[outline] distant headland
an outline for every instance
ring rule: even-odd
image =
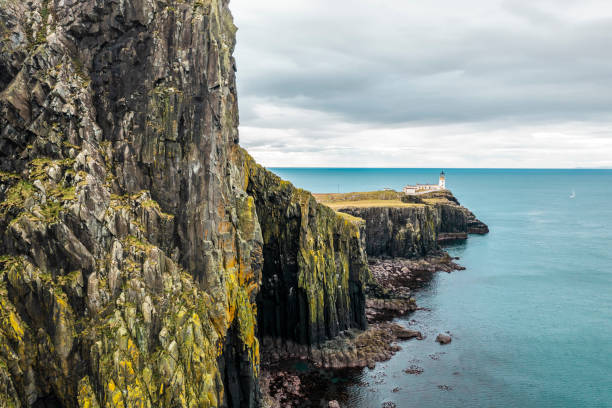
[[[488,227],[470,211],[459,203],[450,190],[445,189],[443,172],[437,190],[407,194],[392,190],[364,192],[313,194],[317,201],[339,212],[363,219],[366,224],[366,247],[368,256],[413,257],[425,256],[438,249],[437,243],[457,239],[467,239],[469,234],[484,234],[489,232]]]

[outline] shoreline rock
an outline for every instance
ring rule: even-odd
[[[421,332],[409,329],[389,320],[406,315],[419,309],[412,295],[414,291],[428,283],[436,272],[448,272],[465,269],[447,254],[442,252],[435,255],[420,259],[385,259],[375,258],[368,260],[373,280],[368,287],[366,305],[366,314],[369,326],[365,331],[353,329],[342,332],[339,336],[318,346],[309,346],[267,337],[262,340],[262,382],[260,386],[263,392],[269,392],[265,399],[273,402],[271,408],[279,407],[318,406],[316,401],[310,401],[308,396],[317,391],[311,387],[322,387],[319,381],[305,380],[310,374],[304,374],[283,366],[292,361],[309,363],[315,368],[336,372],[348,369],[360,370],[366,367],[373,369],[377,363],[388,360],[401,349],[399,342],[414,339],[420,340],[424,338]],[[409,374],[420,374],[422,369],[412,366],[405,371]],[[299,394],[295,389],[296,382],[290,375],[300,377]],[[287,382],[287,389],[277,386]],[[278,385],[270,387],[269,383]],[[281,401],[283,405],[276,405]]]
[[[428,284],[436,272],[449,272],[466,269],[440,248],[441,244],[467,239],[469,234],[485,234],[489,232],[488,227],[480,221],[447,190],[418,197],[402,197],[398,192],[380,192],[314,195],[321,203],[331,199],[337,212],[347,214],[350,219],[365,220],[365,245],[369,255],[368,264],[372,278],[366,288],[365,313],[369,326],[365,331],[349,330],[317,347],[298,346],[278,340],[263,339],[262,368],[266,376],[274,377],[278,375],[281,382],[287,375],[274,366],[292,359],[310,362],[315,367],[325,370],[361,369],[365,367],[374,368],[377,362],[389,360],[401,347],[398,342],[414,338],[423,340],[423,335],[415,330],[410,330],[390,321],[397,317],[405,316],[419,309],[413,296],[416,290]],[[360,206],[358,200],[390,200],[390,206]],[[317,391],[312,384],[302,380],[303,394],[308,396]],[[451,336],[441,333],[435,340],[446,345],[452,341]],[[423,372],[422,368],[412,365],[404,373],[418,375]],[[286,406],[306,406],[303,398],[293,404],[286,402]],[[316,405],[314,400],[312,406],[336,406],[337,401],[333,399],[333,404]],[[291,390],[278,392],[283,399]],[[415,206],[401,206],[402,202],[411,203]],[[435,359],[439,358],[437,354],[429,357]],[[315,380],[317,388],[322,385]]]
[[[452,338],[450,335],[442,333],[438,334],[435,340],[437,342],[441,344],[441,345],[445,345],[451,343],[452,339]]]
[[[298,345],[292,342],[286,342],[279,339],[264,338],[262,344],[263,351],[261,363],[264,368],[273,366],[282,362],[291,360],[298,361],[307,361],[317,368],[334,369],[357,368],[372,367],[378,362],[389,360],[401,347],[396,343],[414,338],[422,340],[423,336],[420,331],[408,329],[396,323],[388,322],[372,323],[367,330],[362,331],[354,329],[349,330],[319,346]]]

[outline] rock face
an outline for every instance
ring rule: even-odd
[[[375,257],[380,256],[410,258],[419,258],[433,253],[439,249],[439,242],[456,239],[466,239],[470,233],[484,234],[488,232],[488,227],[476,218],[472,212],[461,206],[457,200],[448,190],[434,192],[414,197],[388,191],[378,192],[381,199],[373,207],[366,204],[371,200],[375,192],[365,194],[366,200],[363,205],[359,205],[359,200],[342,205],[343,197],[337,197],[334,206],[335,210],[366,220],[366,241],[367,255]],[[389,206],[381,205],[382,200],[389,201]],[[348,193],[352,197],[360,193]]]
[[[257,319],[263,333],[309,343],[333,337],[340,329],[365,326],[363,285],[368,273],[359,224],[315,203],[310,196],[261,169],[238,146],[238,120],[233,51],[236,30],[225,0],[183,1],[128,0],[117,2],[94,0],[35,0],[28,2],[0,0],[0,345],[0,406],[124,407],[250,407],[258,405],[259,342],[257,336]],[[286,300],[295,314],[285,314],[279,305]]]
[[[438,237],[438,241],[442,241],[446,239],[463,239],[467,238],[467,234],[485,234],[489,232],[488,226],[481,221],[468,209],[460,205],[459,201],[447,190],[445,191],[430,193],[423,196],[423,202],[433,205],[439,213],[440,217],[440,221]]]
[[[367,326],[365,316],[365,284],[370,277],[364,246],[365,221],[336,213],[328,207],[318,203],[309,192],[296,188],[255,163],[249,156],[245,155],[245,163],[248,182],[246,192],[253,196],[263,235],[263,247],[264,263],[262,284],[258,299],[259,336],[279,337],[303,344],[317,344],[334,337],[341,331],[352,327],[363,329]]]
[[[437,239],[437,229],[441,222],[438,211],[433,207],[422,205],[416,205],[412,207],[345,207],[337,210],[366,220],[366,250],[369,256],[382,256],[412,258],[422,257],[438,248]]]

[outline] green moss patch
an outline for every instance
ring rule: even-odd
[[[341,212],[336,212],[336,214],[340,216],[342,218],[350,222],[356,223],[358,224],[365,223],[365,220],[361,218],[353,216],[349,214]]]
[[[7,213],[12,210],[22,210],[26,200],[34,195],[35,191],[35,187],[29,182],[24,180],[20,180],[7,191],[4,201],[0,205],[0,216],[6,216]]]

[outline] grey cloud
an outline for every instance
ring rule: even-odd
[[[432,137],[446,142],[448,147],[431,153],[431,159],[447,166],[454,155],[460,163],[487,165],[496,163],[494,155],[517,165],[533,166],[542,151],[551,150],[549,166],[584,165],[591,156],[594,163],[610,163],[612,130],[612,61],[607,52],[612,41],[612,10],[605,0],[512,0],[433,0],[428,2],[345,0],[293,0],[287,3],[270,0],[231,0],[238,31],[237,59],[242,143],[256,152],[262,160],[295,163],[297,157],[307,163],[335,163],[345,161],[349,150],[354,160],[384,164],[405,159],[392,151],[422,154]],[[560,135],[556,146],[533,135],[553,131]],[[575,140],[588,147],[575,148]]]
[[[605,51],[612,39],[612,20],[606,18],[581,23],[563,20],[526,2],[501,7],[523,20],[523,27],[491,23],[476,27],[462,26],[459,20],[455,27],[444,27],[434,16],[422,15],[423,20],[418,26],[407,26],[396,20],[386,21],[367,20],[369,36],[363,34],[362,27],[338,24],[342,16],[323,16],[320,21],[287,16],[281,21],[261,15],[274,28],[268,32],[261,27],[254,34],[247,22],[240,30],[237,54],[241,95],[254,96],[280,104],[336,113],[352,121],[387,123],[417,121],[461,121],[525,115],[530,118],[569,118],[582,119],[607,113],[612,102],[612,93],[600,91],[612,87],[612,61]],[[451,7],[458,7],[456,2],[446,2]]]

